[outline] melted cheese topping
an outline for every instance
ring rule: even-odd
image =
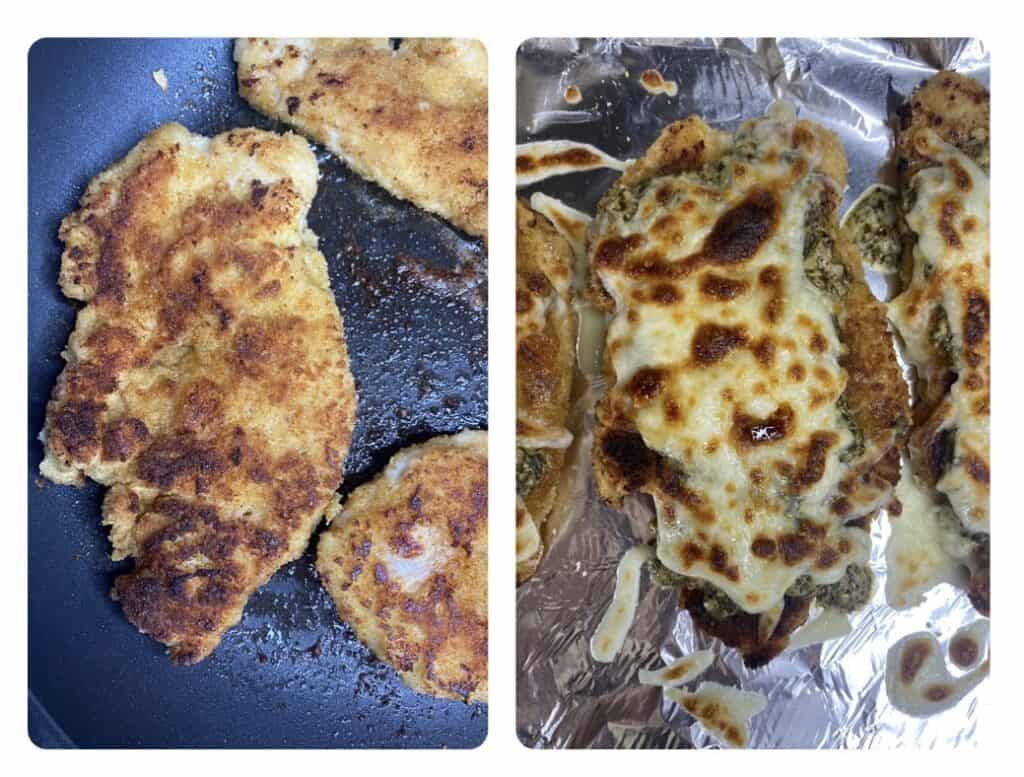
[[[686,479],[676,493],[654,494],[658,517],[658,558],[673,572],[709,580],[748,612],[763,612],[776,605],[798,576],[809,573],[819,584],[837,581],[849,563],[867,558],[869,542],[863,531],[845,527],[827,509],[847,468],[839,456],[854,438],[836,406],[848,379],[839,362],[842,350],[833,321],[834,303],[806,278],[803,263],[808,208],[824,195],[838,197],[830,180],[815,171],[818,153],[809,142],[795,143],[796,123],[792,113],[778,108],[770,116],[751,123],[746,139],[756,145],[757,155],[726,157],[729,184],[720,189],[686,173],[647,181],[630,216],[613,210],[599,215],[592,251],[598,277],[616,304],[606,340],[616,380],[616,410],[634,422],[646,446],[678,464]],[[799,522],[817,538],[814,554],[800,535]]]
[[[886,690],[890,703],[901,712],[914,717],[927,717],[951,708],[957,704],[989,674],[989,661],[985,660],[981,665],[956,679],[949,672],[936,637],[927,632],[917,632],[904,637],[891,648],[887,656],[886,667]]]
[[[649,545],[639,545],[632,548],[624,554],[617,567],[615,588],[612,600],[591,640],[590,649],[592,657],[595,661],[603,663],[612,662],[621,649],[634,620],[639,599],[640,577],[643,566],[655,554]]]
[[[592,220],[590,216],[565,204],[561,201],[540,192],[535,192],[530,199],[530,205],[531,209],[545,216],[569,244],[578,259],[585,255],[585,241],[586,231]]]
[[[749,742],[749,722],[752,717],[765,709],[768,700],[762,694],[738,689],[710,681],[701,684],[695,693],[674,689],[665,690],[665,697],[679,704],[698,720],[705,729],[725,745],[731,747],[745,747]]]
[[[970,542],[957,534],[952,534],[944,528],[939,513],[948,512],[948,506],[936,503],[930,494],[920,486],[910,470],[906,467],[894,494],[900,505],[899,512],[889,510],[891,534],[885,550],[887,572],[885,593],[888,604],[895,609],[906,609],[920,604],[925,593],[941,583],[946,582],[963,585],[964,571],[962,564],[970,554]]]
[[[939,412],[945,414],[937,431],[955,430],[955,447],[952,463],[936,485],[946,495],[963,526],[971,532],[989,532],[989,363],[990,341],[989,308],[989,178],[971,159],[929,131],[917,135],[916,150],[938,163],[919,172],[910,184],[917,197],[905,220],[916,236],[913,279],[907,290],[890,304],[890,315],[904,341],[908,359],[920,369],[927,369],[933,360],[932,335],[938,306],[945,311],[957,378]]]
[[[794,651],[843,637],[852,632],[852,625],[847,614],[837,609],[825,608],[817,617],[794,632],[789,640],[786,651]]]
[[[516,148],[516,179],[517,187],[525,187],[554,176],[605,168],[609,168],[621,171],[626,169],[627,163],[617,159],[589,144],[565,140],[548,140],[519,144]]]
[[[714,653],[709,650],[701,650],[680,658],[673,662],[657,670],[640,669],[638,673],[638,680],[641,684],[668,687],[677,687],[689,682],[707,670],[714,660]]]

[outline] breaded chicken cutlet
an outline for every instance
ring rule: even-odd
[[[517,581],[522,582],[534,573],[544,552],[542,528],[553,507],[572,436],[567,427],[575,361],[576,317],[571,307],[572,248],[545,217],[533,211],[521,200],[517,200],[516,299],[517,454],[516,459],[517,511]]]
[[[397,196],[442,217],[469,234],[487,239],[487,68],[485,48],[477,41],[456,39],[403,39],[395,45],[388,39],[238,39],[235,48],[240,94],[259,111],[292,125],[328,148],[358,173]]]
[[[889,499],[899,472],[897,440],[908,424],[908,400],[881,304],[869,293],[858,256],[838,230],[837,207],[846,182],[847,162],[838,138],[813,122],[798,121],[788,105],[776,104],[767,116],[744,123],[736,134],[719,133],[694,115],[671,125],[603,197],[587,238],[592,268],[591,298],[612,314],[605,352],[608,392],[598,405],[593,461],[599,492],[613,506],[635,492],[652,496],[657,510],[657,578],[682,588],[681,601],[701,629],[740,649],[748,666],[763,665],[786,647],[790,633],[805,621],[812,603],[848,611],[862,606],[872,594],[867,521]]]
[[[890,317],[903,342],[905,355],[916,371],[914,426],[909,446],[914,476],[936,503],[944,544],[970,572],[969,592],[973,604],[986,616],[989,611],[990,390],[990,225],[989,216],[990,104],[988,90],[971,78],[944,70],[920,85],[901,110],[897,146],[901,206],[906,225],[902,293],[889,304]]]
[[[425,694],[471,702],[487,700],[487,432],[465,431],[453,436],[438,437],[398,452],[376,479],[355,489],[319,540],[316,563],[321,581],[334,600],[339,616],[353,627],[358,637],[383,661],[395,668],[410,687]]]
[[[102,510],[116,559],[135,558],[134,570],[115,579],[112,594],[136,628],[167,645],[175,663],[194,663],[209,655],[240,617],[248,597],[282,566],[301,555],[341,479],[355,417],[356,400],[340,314],[329,286],[326,262],[305,219],[317,187],[318,167],[307,141],[296,135],[240,128],[209,139],[170,123],[147,135],[122,160],[92,179],[76,211],[62,220],[60,286],[67,297],[84,302],[64,353],[66,363],[47,408],[41,473],[57,483],[80,484],[88,477],[108,487]]]

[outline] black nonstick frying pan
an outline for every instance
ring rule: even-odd
[[[487,707],[440,700],[411,692],[336,619],[333,604],[316,579],[310,552],[281,571],[249,601],[244,617],[210,658],[192,667],[173,667],[158,643],[135,631],[109,596],[111,581],[129,562],[113,564],[99,514],[102,490],[93,483],[81,489],[52,485],[38,477],[45,406],[63,362],[60,356],[79,306],[63,297],[56,283],[61,247],[56,235],[60,219],[74,208],[89,179],[122,156],[150,130],[170,120],[207,135],[242,126],[286,129],[249,108],[238,95],[229,40],[47,40],[38,41],[29,52],[28,494],[29,514],[29,734],[40,746],[141,747],[473,747],[486,737]],[[320,148],[321,182],[309,219],[328,262],[333,288],[344,318],[352,369],[359,393],[358,419],[346,469],[345,492],[376,474],[397,449],[434,435],[487,425],[486,253],[481,243],[362,179]],[[163,69],[170,85],[162,92],[151,73]]]

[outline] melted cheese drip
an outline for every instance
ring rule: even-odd
[[[970,543],[958,535],[952,535],[943,529],[938,514],[949,510],[948,506],[936,504],[932,496],[921,487],[908,467],[904,471],[895,493],[902,507],[900,514],[889,513],[891,533],[885,552],[887,568],[885,597],[890,606],[899,610],[915,606],[921,602],[925,593],[943,582],[963,584],[964,570],[962,564],[970,554]]]
[[[518,416],[520,421],[526,421],[530,428],[536,430],[526,434],[517,434],[517,445],[524,448],[535,449],[565,449],[569,447],[574,439],[571,432],[564,428],[548,428],[541,431],[539,422],[532,422],[526,414],[522,413]]]
[[[540,192],[535,192],[530,199],[530,208],[545,216],[569,244],[578,260],[585,255],[585,241],[586,231],[592,220],[590,216],[565,204],[561,201]]]
[[[516,148],[517,166],[516,181],[517,187],[525,187],[554,176],[605,168],[624,171],[628,163],[611,156],[589,144],[565,140],[546,140],[519,144]]]
[[[849,563],[866,559],[870,544],[862,531],[829,524],[830,537],[847,549],[833,565],[818,570],[812,557],[789,564],[757,557],[750,548],[759,535],[774,537],[793,529],[794,521],[787,513],[786,480],[776,474],[775,464],[800,462],[813,432],[831,433],[836,443],[828,449],[822,476],[801,493],[800,514],[833,523],[827,508],[846,469],[838,455],[854,439],[835,407],[848,379],[839,362],[842,349],[835,330],[831,302],[806,279],[803,268],[804,224],[809,200],[832,183],[814,171],[815,157],[801,156],[804,173],[798,175],[794,152],[778,152],[767,162],[764,149],[788,149],[796,118],[783,107],[753,124],[752,132],[763,154],[760,159],[744,163],[743,179],[719,195],[681,176],[651,180],[630,223],[601,224],[621,238],[637,235],[672,263],[696,254],[721,216],[741,203],[756,186],[774,190],[781,202],[779,223],[754,256],[740,263],[694,271],[691,280],[676,284],[679,301],[670,305],[647,301],[645,294],[652,283],[616,269],[599,268],[600,279],[617,304],[607,337],[617,384],[622,387],[643,368],[665,368],[672,371],[657,400],[635,403],[629,411],[647,447],[682,464],[688,488],[700,494],[714,517],[714,523],[700,522],[685,504],[656,495],[659,559],[672,571],[709,580],[748,612],[763,612],[775,605],[800,574],[811,574],[819,584],[837,581]],[[709,368],[690,364],[695,335],[703,323],[745,327],[748,343],[770,334],[775,343],[774,365],[763,368],[752,348],[737,348]],[[735,445],[728,435],[736,411],[765,419],[786,403],[792,408],[793,418],[785,439],[766,445]],[[707,552],[697,562],[682,560],[680,549],[700,531],[707,538],[701,543],[730,549],[737,574],[734,580],[712,566]],[[746,292],[724,303],[702,298],[698,279],[712,272],[746,284]],[[761,272],[770,266],[778,270],[784,307],[780,318],[770,325],[761,316],[773,292],[758,281]],[[663,183],[675,188],[670,198],[673,224],[666,228]],[[667,398],[682,412],[682,420],[669,420]],[[807,378],[798,382],[786,377],[791,369],[805,369]],[[756,470],[768,481],[754,487],[751,473]],[[816,352],[809,347],[813,336],[820,345]]]
[[[950,660],[961,670],[970,670],[979,665],[988,653],[990,636],[990,622],[986,619],[980,618],[957,630],[951,639],[949,645]]]
[[[541,546],[541,539],[539,531],[533,518],[527,509],[521,498],[517,496],[516,545],[516,564],[530,560],[537,554]]]
[[[678,85],[676,81],[670,80],[665,80],[658,70],[645,70],[641,75],[639,80],[644,89],[649,93],[653,95],[662,94],[672,97],[678,93]]]
[[[989,675],[989,663],[987,659],[975,669],[957,678],[950,674],[937,639],[929,632],[917,632],[900,639],[888,652],[886,664],[886,688],[889,700],[893,707],[912,717],[928,717],[954,707]]]
[[[624,554],[618,565],[616,575],[616,585],[611,603],[605,612],[591,640],[590,649],[592,657],[595,661],[603,663],[612,662],[621,649],[634,620],[639,599],[640,577],[643,566],[653,555],[653,549],[647,545],[639,545],[632,548]]]
[[[670,688],[680,686],[692,680],[707,670],[714,660],[714,654],[709,650],[702,650],[680,658],[673,662],[657,670],[640,669],[638,673],[638,680],[641,684],[659,686]]]
[[[946,311],[956,357],[957,380],[949,390],[947,415],[941,429],[957,429],[953,463],[937,484],[937,489],[946,495],[962,524],[971,532],[989,532],[988,475],[990,424],[988,408],[989,376],[989,334],[987,330],[989,281],[989,178],[971,159],[930,132],[924,134],[918,149],[939,164],[920,171],[911,182],[917,197],[905,220],[916,236],[914,277],[908,289],[889,305],[891,317],[904,341],[909,360],[917,366],[926,365],[930,359],[931,316],[937,304]],[[979,289],[984,295],[986,329],[980,342],[966,345],[964,323],[968,312],[968,289]],[[970,461],[982,461],[986,471],[982,483],[971,475]],[[963,359],[968,348],[981,358],[974,366]],[[963,191],[965,180],[970,190]]]
[[[814,619],[800,628],[790,637],[786,650],[790,652],[843,637],[852,632],[852,625],[847,614],[835,609],[826,608]]]
[[[679,704],[701,723],[707,732],[729,747],[745,747],[749,742],[749,722],[752,717],[765,709],[767,702],[766,697],[759,693],[742,690],[710,681],[701,684],[695,692],[688,692],[677,689],[665,690],[665,697]]]

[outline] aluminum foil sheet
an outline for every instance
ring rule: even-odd
[[[644,574],[638,615],[619,657],[610,664],[595,663],[588,644],[614,591],[616,565],[625,550],[652,537],[653,508],[641,498],[628,499],[624,513],[602,505],[590,476],[589,448],[594,394],[602,389],[594,379],[582,401],[583,425],[565,511],[550,521],[549,551],[534,578],[518,589],[518,734],[529,747],[664,748],[717,747],[717,743],[685,711],[663,698],[662,689],[638,684],[638,669],[656,667],[698,649],[713,648],[717,659],[699,680],[713,680],[766,694],[769,706],[751,720],[751,748],[861,748],[978,746],[979,712],[990,682],[985,681],[953,708],[926,719],[908,717],[891,706],[885,691],[885,653],[900,637],[926,629],[945,641],[960,627],[978,618],[966,596],[946,583],[932,590],[918,607],[899,613],[886,606],[884,592],[888,515],[874,521],[872,567],[880,580],[872,604],[852,617],[853,631],[844,638],[786,653],[759,670],[746,670],[737,652],[697,632],[673,589],[660,588]],[[799,115],[819,122],[840,135],[850,162],[849,190],[844,194],[844,210],[868,185],[890,179],[893,113],[917,84],[945,66],[989,84],[989,55],[981,41],[967,39],[591,40],[529,40],[519,49],[516,141],[566,139],[590,143],[620,159],[640,157],[667,123],[695,112],[720,129],[734,130],[743,120],[761,115],[772,101],[782,97],[794,103]],[[518,192],[526,197],[539,190],[589,214],[618,172],[603,170],[548,179]],[[649,93],[638,79],[649,68],[678,84],[676,96]],[[868,272],[874,293],[884,298],[889,287],[886,277]],[[563,95],[574,84],[583,98],[571,106]]]

